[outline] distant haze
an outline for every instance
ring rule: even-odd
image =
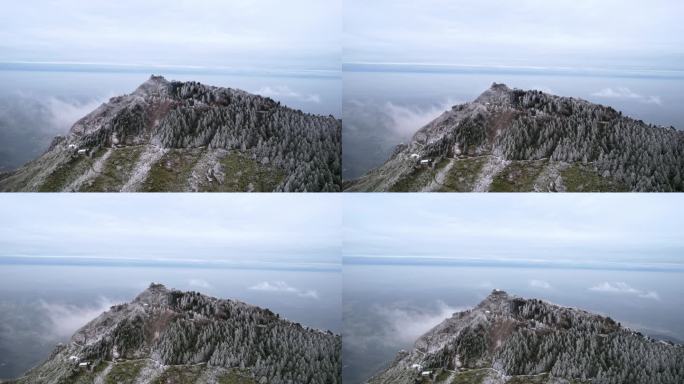
[[[502,289],[514,295],[545,300],[561,305],[579,308],[611,317],[625,326],[644,332],[652,337],[680,342],[684,339],[684,299],[681,294],[684,278],[683,197],[679,194],[413,194],[344,194],[343,247],[344,288],[343,381],[357,384],[363,383],[390,363],[401,349],[410,349],[419,336],[456,312],[475,306],[494,289]]]
[[[7,224],[0,228],[0,263],[29,264],[91,265],[114,264],[121,266],[151,265],[220,266],[259,268],[316,269],[339,270],[340,256],[340,205],[338,196],[259,195],[253,196],[224,194],[216,195],[67,195],[55,194],[41,195],[18,194],[4,196],[0,209],[0,215]]]
[[[328,69],[339,69],[341,14],[341,1],[296,0],[285,2],[274,0],[234,0],[166,1],[158,0],[90,1],[66,0],[62,1],[39,0],[28,2],[13,2],[4,4],[0,20],[0,62],[34,62],[107,63],[117,65],[151,65],[209,67],[248,67]]]
[[[417,130],[454,104],[472,101],[494,82],[504,83],[513,88],[534,89],[561,96],[580,98],[612,107],[630,117],[654,124],[684,129],[684,116],[680,107],[684,102],[684,28],[680,20],[684,10],[684,3],[677,0],[658,0],[647,2],[635,0],[561,0],[555,1],[533,0],[512,1],[496,0],[467,1],[427,0],[418,2],[407,0],[349,0],[344,2],[343,61],[344,82],[343,111],[343,179],[355,179],[385,162],[397,144],[408,142]]]
[[[114,304],[130,301],[153,282],[186,291],[196,291],[216,297],[235,299],[270,309],[282,317],[316,328],[341,332],[341,200],[337,195],[270,194],[62,194],[3,194],[0,215],[4,225],[0,225],[0,379],[16,377],[47,358],[58,342],[66,342],[74,332]]]
[[[632,263],[631,267],[637,268],[658,265],[681,270],[684,265],[684,245],[682,208],[684,201],[681,195],[617,195],[613,194],[545,195],[510,194],[496,195],[394,195],[344,195],[344,262],[404,264],[409,262],[426,265],[453,262],[499,265],[603,267],[602,263]]]
[[[127,0],[119,1],[37,0],[28,2],[5,2],[0,16],[0,129],[0,172],[14,169],[35,158],[46,150],[54,136],[66,134],[73,123],[111,97],[131,92],[152,74],[165,75],[169,80],[198,81],[210,85],[236,88],[270,97],[289,107],[316,114],[341,116],[341,1],[296,0],[285,2],[274,0],[199,0],[195,1]]]
[[[390,63],[487,65],[493,66],[572,67],[643,67],[654,69],[684,69],[684,27],[680,20],[684,10],[684,4],[677,0],[657,0],[646,2],[635,0],[579,0],[560,0],[556,1],[526,0],[512,2],[500,0],[466,1],[431,0],[416,2],[408,0],[383,0],[377,1],[349,0],[344,3],[345,19],[343,41],[345,62]]]

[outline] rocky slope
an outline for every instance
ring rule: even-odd
[[[18,384],[69,384],[73,383],[162,384],[196,383],[201,384],[291,384],[295,383],[328,384],[341,383],[340,337],[331,333],[307,328],[283,319],[270,311],[233,300],[222,300],[205,296],[198,293],[170,290],[161,285],[153,284],[130,303],[114,306],[75,333],[68,344],[58,346],[46,362],[28,372],[26,376],[11,383]]]
[[[409,144],[401,144],[383,165],[360,178],[344,183],[347,191],[684,191],[684,132],[672,128],[657,127],[626,117],[613,109],[578,99],[550,95],[537,91],[522,91],[496,83],[472,102],[455,106],[416,132]]]
[[[684,347],[652,339],[625,328],[611,319],[577,309],[561,307],[535,299],[524,299],[496,290],[472,310],[456,313],[418,339],[412,351],[402,351],[388,368],[367,382],[375,384],[454,383],[592,383],[601,384],[624,383],[684,383]]]
[[[339,191],[341,180],[341,122],[333,117],[316,116],[282,106],[271,99],[234,89],[213,87],[193,82],[166,81],[163,77],[153,76],[131,94],[113,98],[74,124],[67,136],[55,138],[46,153],[16,171],[0,174],[0,190],[5,191]]]

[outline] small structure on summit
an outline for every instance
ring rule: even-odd
[[[414,369],[419,371],[423,368],[421,364],[415,363],[411,365],[411,369]]]
[[[80,149],[78,149],[77,154],[80,155],[86,155],[88,154],[88,150],[84,148]]]

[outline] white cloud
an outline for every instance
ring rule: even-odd
[[[436,118],[457,103],[451,100],[447,100],[446,102],[422,108],[418,107],[407,107],[388,102],[384,106],[383,111],[392,121],[390,128],[402,136],[408,136],[413,134],[418,130]]]
[[[605,88],[591,95],[602,98],[626,99],[630,99],[638,101],[643,103],[650,104],[654,104],[661,105],[662,101],[659,96],[647,96],[636,93],[626,87],[618,87],[614,89],[612,88]]]
[[[593,291],[610,293],[621,294],[627,294],[636,296],[642,298],[649,299],[660,300],[658,293],[654,291],[645,291],[637,289],[623,282],[604,282],[588,289]]]
[[[188,281],[188,285],[194,287],[202,288],[207,289],[211,287],[210,283],[206,281],[201,279],[197,279],[193,278]]]
[[[320,104],[321,102],[321,97],[317,94],[302,94],[293,90],[286,86],[265,86],[258,89],[255,93],[263,96],[267,96],[277,98],[283,98],[296,99],[304,102]]]
[[[318,299],[319,297],[317,291],[313,290],[304,290],[291,286],[283,281],[276,281],[272,282],[264,281],[248,288],[252,290],[271,292],[276,292],[293,294],[300,297],[305,298]]]
[[[41,301],[40,305],[43,310],[52,323],[51,329],[56,337],[63,339],[71,337],[77,330],[104,312],[110,309],[111,306],[117,303],[102,296],[96,304],[87,306],[81,306]]]
[[[533,280],[535,279],[531,280],[528,283],[530,287],[546,289],[550,289],[551,287],[550,283],[540,280]]]
[[[93,100],[81,103],[77,102],[67,101],[58,98],[52,97],[47,100],[46,104],[50,112],[52,125],[60,131],[67,132],[74,123],[98,107],[105,100]]]
[[[452,307],[441,301],[438,301],[437,307],[431,310],[423,308],[405,308],[394,306],[380,306],[375,309],[386,323],[384,339],[388,344],[396,344],[398,342],[406,344],[411,343],[431,329],[446,319],[452,316],[453,313],[461,310],[460,308]]]

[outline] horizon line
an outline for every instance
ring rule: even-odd
[[[342,61],[342,71],[357,72],[385,72],[408,73],[494,73],[538,75],[558,75],[573,76],[647,78],[684,78],[684,69],[669,69],[634,67],[627,68],[609,67],[547,66],[491,64],[479,64],[424,62],[383,62],[361,61]]]
[[[406,266],[427,266],[491,268],[495,267],[502,268],[562,269],[595,270],[636,271],[661,272],[684,272],[684,263],[662,262],[643,262],[603,261],[591,261],[560,259],[556,260],[528,259],[499,259],[465,258],[429,257],[401,256],[342,256],[342,265]]]
[[[157,258],[153,259],[86,256],[12,256],[2,255],[0,259],[0,265],[49,266],[66,266],[116,267],[167,268],[185,268],[208,269],[218,268],[223,269],[275,270],[281,270],[315,272],[341,272],[342,265],[333,263],[293,262],[253,261],[242,262],[230,260],[182,259]]]
[[[193,65],[159,64],[126,63],[102,62],[55,61],[0,61],[0,71],[54,72],[76,72],[99,73],[153,73],[160,70],[167,71],[164,73],[185,74],[223,75],[248,76],[287,77],[322,78],[341,79],[341,70],[325,68],[307,68],[287,67],[279,68],[267,67],[255,68],[224,66],[205,66]]]

